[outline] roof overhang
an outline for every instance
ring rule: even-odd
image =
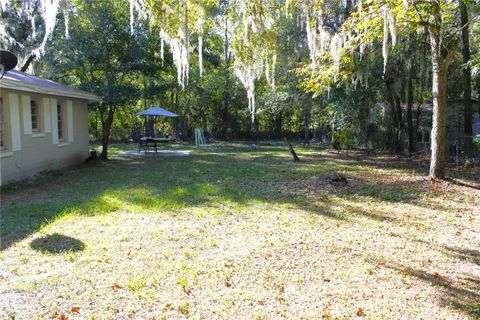
[[[52,95],[86,100],[89,102],[96,102],[101,100],[101,97],[91,93],[81,90],[63,85],[60,84],[56,87],[50,87],[28,83],[8,76],[7,72],[4,77],[0,81],[0,89],[9,89],[32,93]],[[52,81],[46,80],[52,83]]]

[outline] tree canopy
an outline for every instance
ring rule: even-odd
[[[479,21],[479,3],[467,0],[346,0],[207,0],[114,0],[92,1],[68,0],[30,0],[21,2],[2,0],[1,7],[0,43],[17,54],[25,68],[98,93],[104,98],[91,115],[92,126],[101,121],[105,149],[112,134],[115,139],[131,138],[133,133],[119,123],[126,121],[133,127],[141,127],[137,120],[127,115],[149,103],[161,103],[182,116],[178,122],[165,125],[165,130],[174,130],[179,137],[188,137],[196,126],[204,127],[208,133],[220,138],[301,135],[307,144],[313,136],[316,140],[335,140],[340,136],[344,147],[357,146],[411,153],[418,152],[420,142],[428,144],[431,150],[431,178],[445,177],[446,159],[452,148],[468,157],[478,152],[473,143],[472,118],[478,110],[474,104],[480,86]],[[464,99],[462,111],[452,109],[449,105],[455,100]],[[458,121],[449,123],[450,113],[457,113]]]

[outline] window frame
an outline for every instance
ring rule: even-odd
[[[11,150],[10,131],[10,122],[7,105],[7,104],[3,102],[5,101],[4,97],[0,97],[0,152],[8,152]]]
[[[63,143],[67,142],[65,135],[65,112],[64,108],[63,103],[57,103],[57,113],[56,111],[57,117],[56,116],[57,126],[57,135],[59,143]]]
[[[43,110],[40,103],[37,101],[39,100],[32,97],[30,99],[30,109],[31,125],[32,133],[35,134],[43,132],[43,127],[42,123],[43,117]],[[35,105],[35,114],[33,111]],[[34,124],[36,124],[35,128]]]

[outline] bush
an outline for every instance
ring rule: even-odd
[[[354,138],[352,134],[348,131],[343,129],[336,131],[333,134],[333,139],[334,143],[342,149],[350,149],[350,148],[354,143]]]

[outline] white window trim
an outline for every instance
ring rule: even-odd
[[[44,128],[43,126],[44,130],[45,133],[49,133],[52,132],[51,119],[50,100],[50,98],[45,98],[45,96],[42,100],[43,108]]]
[[[46,136],[46,133],[42,132],[33,132],[32,134],[32,138],[41,138]]]
[[[0,158],[8,157],[13,156],[13,152],[12,151],[4,150],[5,151],[0,151]]]
[[[9,115],[11,136],[10,137],[11,147],[11,151],[19,151],[22,149],[21,144],[20,115],[19,109],[20,107],[19,95],[15,94],[8,94]]]
[[[63,144],[68,142],[66,135],[66,131],[65,116],[66,111],[64,105],[64,103],[57,103],[56,109],[57,111],[57,118],[56,116],[57,123],[57,135],[59,143],[59,144]],[[58,118],[59,110],[61,118],[60,123]],[[61,138],[59,134],[58,133],[61,132]]]
[[[56,99],[50,99],[50,107],[51,117],[50,115],[51,122],[52,142],[53,144],[57,145],[59,144],[58,133],[57,111],[57,103]]]
[[[31,103],[31,97],[27,95],[22,95],[21,98],[22,109],[23,115],[23,119],[24,135],[28,135],[32,134]]]
[[[68,142],[74,142],[74,133],[73,135],[74,130],[73,111],[73,107],[72,100],[66,100],[66,108],[67,124],[66,122],[67,127],[63,129],[66,129],[67,139]]]
[[[43,133],[44,131],[43,107],[43,104],[40,103],[38,99],[33,98],[33,100],[30,96],[30,125],[32,134]],[[36,106],[37,112],[35,115],[37,119],[36,124],[37,122],[37,128],[33,128],[33,124],[32,117],[34,116],[31,112],[31,107],[32,101]]]
[[[1,101],[0,102],[2,106],[3,115],[2,116],[2,121],[4,125],[3,139],[4,145],[0,147],[0,152],[5,154],[11,152],[11,139],[10,135],[11,135],[10,123],[9,110],[10,110],[7,99],[3,97],[0,97]]]

